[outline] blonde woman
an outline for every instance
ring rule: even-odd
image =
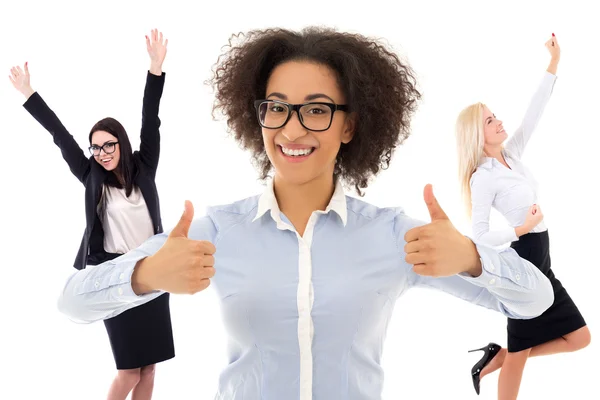
[[[463,195],[472,221],[473,234],[478,241],[497,247],[509,242],[519,255],[536,265],[552,282],[555,298],[553,305],[540,316],[532,319],[508,319],[508,345],[506,350],[493,342],[478,350],[484,351],[484,356],[472,369],[473,384],[478,395],[480,380],[486,375],[502,367],[499,379],[499,399],[516,399],[527,357],[575,351],[586,347],[590,341],[590,333],[582,316],[563,286],[551,270],[548,232],[543,220],[543,213],[537,204],[537,182],[521,161],[521,157],[551,95],[556,79],[556,72],[560,57],[560,49],[554,34],[545,44],[551,55],[551,61],[518,129],[511,138],[503,145],[508,136],[501,121],[482,103],[476,103],[464,109],[458,117],[456,131],[459,156],[459,171]],[[492,206],[506,218],[511,227],[501,230],[489,231],[489,217]],[[514,279],[520,280],[519,274],[515,273]]]

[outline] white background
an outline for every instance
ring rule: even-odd
[[[367,191],[366,200],[379,206],[403,206],[411,216],[428,219],[421,189],[430,182],[442,205],[462,232],[470,232],[459,198],[453,125],[459,110],[476,101],[485,101],[510,131],[515,129],[550,59],[543,43],[555,32],[563,50],[553,97],[523,159],[541,183],[543,208],[551,236],[554,271],[573,297],[590,326],[594,339],[598,325],[598,214],[597,210],[598,150],[600,144],[597,16],[585,1],[506,2],[456,1],[449,2],[399,1],[392,7],[381,2],[294,1],[206,2],[101,2],[32,1],[3,3],[0,19],[2,43],[0,68],[6,75],[0,82],[0,114],[2,122],[0,220],[2,224],[1,242],[0,399],[103,399],[116,370],[103,324],[76,325],[57,312],[56,300],[75,257],[84,228],[84,190],[63,161],[49,134],[21,107],[24,100],[7,79],[9,67],[29,61],[32,83],[83,147],[94,122],[109,115],[120,120],[128,131],[135,149],[139,144],[142,94],[149,62],[143,36],[156,26],[170,39],[165,69],[167,76],[161,107],[162,154],[157,178],[165,230],[178,220],[185,199],[191,199],[200,215],[207,205],[228,203],[262,191],[247,157],[227,135],[222,122],[213,122],[210,116],[212,93],[203,83],[231,33],[274,26],[296,29],[318,23],[385,39],[408,60],[416,71],[423,98],[412,125],[412,137],[396,152],[390,169],[383,172]],[[475,399],[469,370],[480,356],[465,351],[493,341],[506,345],[504,317],[435,291],[413,290],[398,301],[388,333],[383,362],[386,373],[384,399]],[[213,290],[193,296],[173,296],[171,302],[177,357],[158,366],[154,399],[210,399],[214,395],[219,374],[225,363],[225,335]],[[531,359],[526,367],[520,399],[600,399],[597,382],[598,342],[581,352]],[[494,399],[497,385],[497,373],[483,380],[481,399]]]

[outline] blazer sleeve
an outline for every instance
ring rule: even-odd
[[[140,139],[140,146],[139,155],[140,159],[150,170],[155,172],[158,166],[160,151],[160,136],[159,129],[161,122],[158,116],[161,96],[163,91],[166,74],[163,72],[161,76],[154,75],[148,71],[143,101],[142,116],[142,123]]]
[[[23,106],[52,136],[55,144],[60,148],[63,158],[67,163],[72,173],[83,183],[90,171],[90,161],[85,155],[83,151],[52,110],[48,106],[39,94],[36,92],[29,97]]]

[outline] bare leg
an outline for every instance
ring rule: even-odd
[[[591,340],[590,332],[587,326],[581,328],[564,336],[539,345],[532,348],[529,357],[549,355],[567,352],[573,352],[584,348],[588,346]],[[498,354],[494,358],[482,371],[480,375],[480,380],[486,375],[495,371],[503,366],[503,363],[507,354],[507,348],[502,348]]]
[[[138,368],[136,369],[118,370],[117,376],[114,379],[109,392],[107,400],[125,400],[134,387],[137,385],[140,380],[140,369]]]
[[[567,352],[573,352],[585,348],[590,344],[591,338],[590,332],[587,326],[581,328],[564,336],[542,344],[532,348],[530,356],[541,356]]]
[[[152,398],[152,394],[154,386],[155,364],[147,366],[141,368],[140,379],[139,383],[133,388],[132,400],[149,400]]]
[[[500,373],[498,385],[498,400],[516,400],[518,395],[519,390],[525,365],[531,351],[531,349],[527,349],[519,352],[507,353]]]

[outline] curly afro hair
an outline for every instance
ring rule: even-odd
[[[410,121],[421,95],[416,88],[416,80],[412,69],[394,53],[377,40],[360,35],[340,32],[330,28],[310,27],[298,32],[282,29],[253,30],[245,34],[233,35],[214,66],[212,79],[208,81],[216,92],[213,113],[220,111],[226,118],[228,128],[242,148],[251,150],[262,180],[266,179],[272,167],[265,151],[260,126],[255,115],[254,100],[264,98],[268,79],[276,66],[289,61],[308,61],[327,66],[336,73],[339,85],[346,98],[349,109],[356,117],[356,126],[353,138],[348,144],[342,144],[336,160],[335,175],[362,195],[361,189],[366,188],[370,179],[382,169],[388,169],[393,150],[410,135]]]

